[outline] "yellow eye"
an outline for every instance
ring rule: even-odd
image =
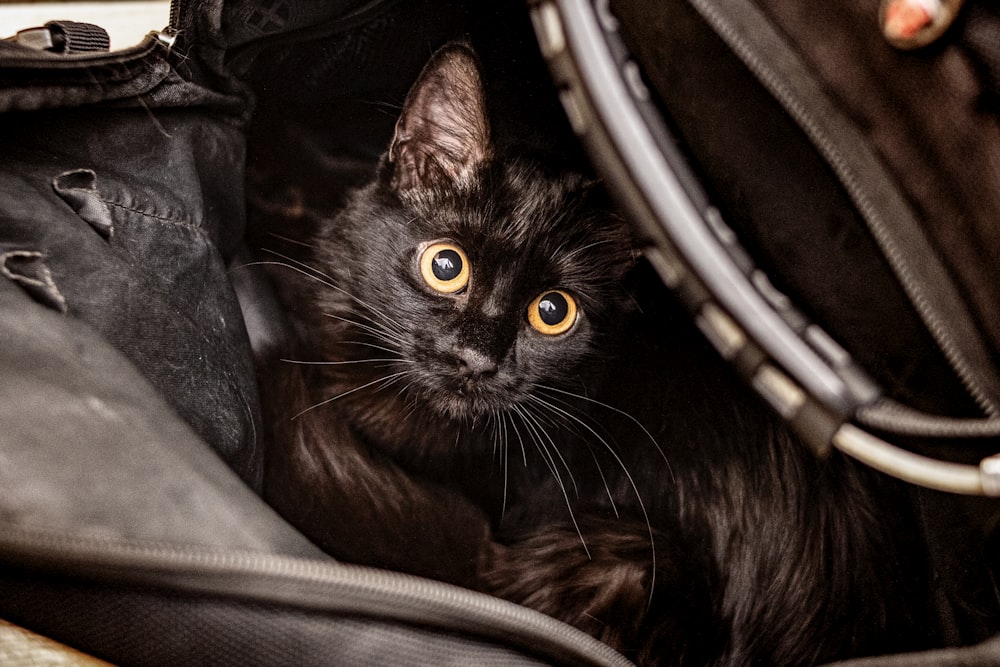
[[[548,335],[558,335],[566,332],[575,324],[577,317],[577,305],[575,299],[567,293],[561,290],[551,290],[543,293],[532,302],[528,311],[528,319],[531,326],[541,333]]]
[[[445,294],[452,294],[460,291],[466,287],[469,281],[470,273],[469,262],[464,252],[457,245],[447,242],[438,242],[430,245],[423,251],[420,257],[420,269],[422,278],[433,290]]]

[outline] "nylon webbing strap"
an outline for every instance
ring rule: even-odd
[[[100,51],[106,51],[110,49],[110,39],[108,33],[101,27],[87,23],[63,20],[46,22],[45,27],[50,31],[52,38],[52,45],[51,50],[63,53],[74,53]]]

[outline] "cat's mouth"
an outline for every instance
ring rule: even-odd
[[[468,378],[452,377],[443,379],[442,385],[428,392],[427,397],[431,408],[444,417],[455,420],[473,419],[490,415],[507,410],[520,394],[516,389],[494,382],[472,380]]]

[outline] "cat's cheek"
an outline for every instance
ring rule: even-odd
[[[589,319],[583,312],[579,311],[572,326],[564,332],[555,335],[545,334],[528,328],[532,334],[541,344],[555,348],[560,348],[568,351],[578,349],[582,343],[585,347],[592,336],[593,328]]]
[[[585,318],[580,317],[571,329],[565,333],[553,336],[540,333],[526,326],[519,346],[518,355],[521,366],[541,381],[551,381],[564,376],[591,356],[593,333],[592,328]]]

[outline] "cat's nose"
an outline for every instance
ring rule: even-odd
[[[458,360],[459,372],[462,377],[473,379],[478,379],[495,375],[498,370],[497,362],[484,353],[473,348],[464,347],[455,352],[456,359]]]

